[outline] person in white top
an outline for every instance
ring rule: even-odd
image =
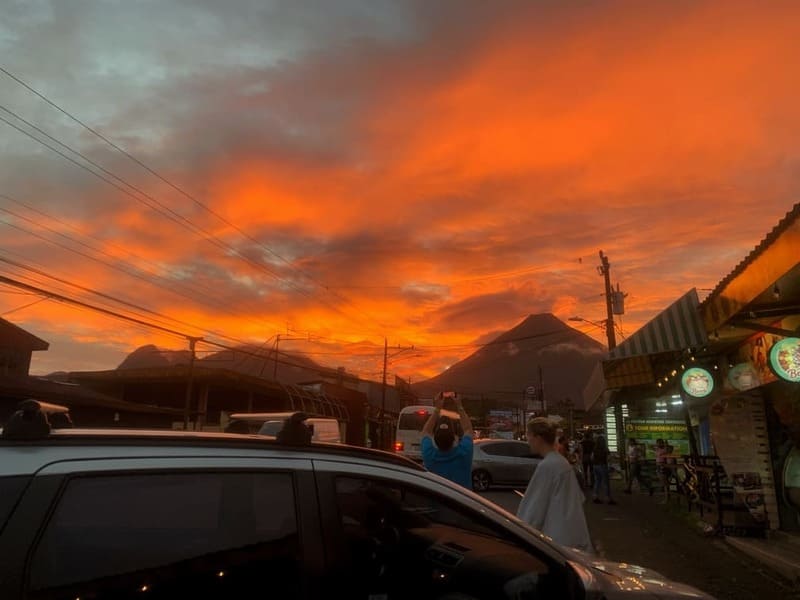
[[[527,428],[527,436],[532,452],[543,456],[532,477],[517,511],[518,517],[562,545],[576,548],[588,552],[594,552],[586,521],[583,506],[585,498],[573,469],[569,462],[554,449],[556,431],[546,418],[536,418],[529,422]]]

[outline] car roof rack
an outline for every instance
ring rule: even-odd
[[[323,456],[357,458],[373,460],[419,470],[425,470],[421,465],[404,456],[385,451],[357,446],[316,442],[304,444],[285,444],[269,436],[161,429],[141,430],[117,429],[54,429],[45,420],[43,425],[41,419],[46,414],[32,404],[25,404],[25,410],[20,407],[3,429],[0,444],[7,442],[35,442],[47,445],[91,445],[95,446],[112,445],[161,445],[178,446],[190,443],[203,446],[226,447],[233,445],[242,447],[279,449],[283,451],[312,452]],[[33,400],[25,402],[38,403]]]
[[[33,399],[27,399],[22,401],[3,428],[2,437],[6,439],[31,440],[47,438],[51,431],[51,425],[48,419],[48,413],[55,414],[64,413],[61,409],[68,410],[64,407],[47,403],[43,403]]]

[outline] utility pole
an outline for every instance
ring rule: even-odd
[[[273,380],[277,381],[277,375],[279,359],[279,344],[281,340],[281,334],[276,334],[275,350],[274,363],[273,376]],[[296,337],[290,337],[290,334],[287,329],[287,336],[283,337],[284,341],[297,341],[301,340],[305,341],[308,338]],[[311,341],[309,333],[308,341]]]
[[[547,406],[545,398],[544,386],[543,379],[543,373],[541,365],[538,366],[539,380],[539,392],[543,415],[545,418],[547,415]]]
[[[281,338],[281,334],[277,334],[276,338],[275,347],[274,365],[273,376],[273,380],[277,380],[278,356],[278,351],[279,343]]]
[[[616,347],[616,343],[615,328],[613,316],[613,293],[610,276],[610,264],[607,256],[600,249],[599,254],[601,261],[601,265],[598,269],[600,275],[604,276],[605,286],[605,295],[607,311],[606,330],[609,351]]]
[[[385,410],[387,386],[387,376],[388,362],[389,358],[393,358],[406,351],[415,349],[414,345],[406,347],[400,347],[398,344],[398,351],[388,356],[388,338],[385,337],[382,379],[381,409],[380,412],[380,441],[381,449],[388,449],[385,445],[386,440],[385,415]]]
[[[385,337],[382,380],[382,392],[380,418],[380,449],[385,449],[385,413],[386,391],[387,370],[388,356],[388,338]]]
[[[195,358],[195,350],[197,342],[202,340],[202,338],[194,337],[188,337],[190,353],[190,357],[188,378],[186,390],[184,413],[184,430],[188,430],[190,418],[194,368]]]

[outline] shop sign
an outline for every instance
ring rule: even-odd
[[[673,454],[678,455],[688,454],[690,449],[688,431],[685,421],[674,419],[636,418],[627,418],[624,425],[625,435],[628,440],[636,439],[638,443],[644,445],[648,459],[654,457],[655,446],[658,439],[664,439],[669,445],[673,446]]]
[[[772,347],[769,354],[770,366],[777,376],[784,380],[797,383],[800,382],[800,338],[790,337],[776,342]]]
[[[681,381],[684,392],[695,398],[704,398],[711,394],[714,388],[714,379],[712,374],[704,368],[695,367],[687,370],[683,373]]]
[[[728,380],[733,388],[739,391],[744,391],[761,385],[760,379],[756,370],[752,364],[748,362],[744,362],[736,365],[728,371]]]

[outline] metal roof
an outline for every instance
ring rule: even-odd
[[[18,326],[4,319],[0,318],[0,346],[5,346],[22,347],[27,350],[36,351],[44,351],[49,349],[49,343],[41,339]]]
[[[784,232],[800,219],[800,201],[793,206],[793,207],[778,223],[756,246],[745,258],[736,265],[732,271],[721,280],[704,300],[700,306],[704,306],[721,293],[726,286],[739,275],[757,258]]]

